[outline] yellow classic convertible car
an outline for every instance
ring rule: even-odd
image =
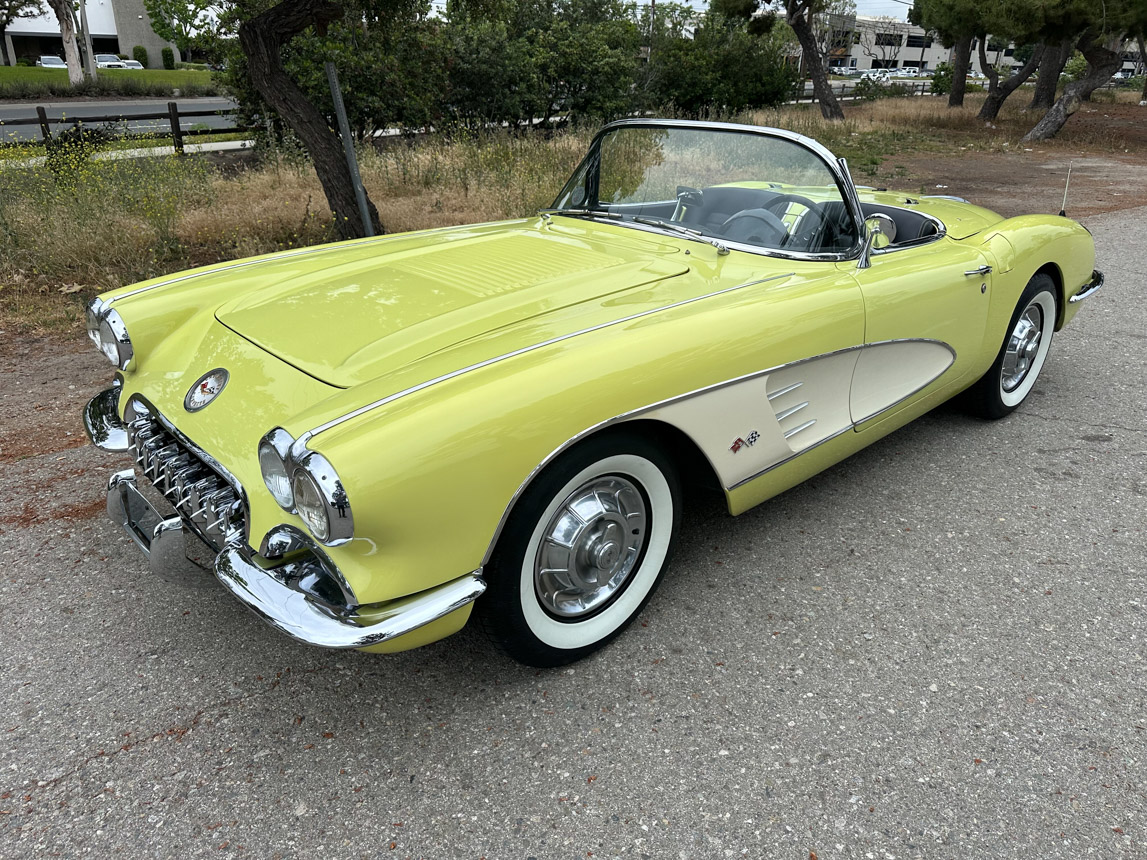
[[[88,404],[84,422],[95,445],[129,453],[135,465],[110,477],[107,508],[161,574],[188,568],[188,542],[205,545],[217,580],[276,629],[315,646],[395,652],[439,639],[459,630],[473,614],[496,643],[517,660],[548,667],[581,658],[617,636],[649,600],[666,571],[685,496],[700,484],[723,491],[733,515],[782,492],[958,394],[984,418],[1002,418],[1025,401],[1046,361],[1053,336],[1102,283],[1088,231],[1065,217],[1038,214],[1008,219],[956,198],[885,192],[854,186],[846,163],[810,139],[784,130],[670,120],[628,120],[606,125],[552,207],[531,218],[344,242],[211,266],[106,292],[88,306],[89,335],[116,368],[114,384]]]

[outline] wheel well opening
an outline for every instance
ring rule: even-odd
[[[674,463],[678,466],[680,479],[684,485],[692,489],[715,494],[725,497],[724,489],[711,463],[692,438],[675,426],[661,421],[649,419],[638,419],[615,425],[612,429],[640,433],[662,445],[671,455]]]
[[[1038,270],[1035,274],[1045,274],[1051,278],[1056,287],[1057,297],[1057,317],[1055,329],[1057,332],[1062,328],[1064,324],[1066,300],[1064,289],[1063,278],[1058,266],[1053,263],[1047,263]]]

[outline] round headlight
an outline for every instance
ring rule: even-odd
[[[296,509],[315,538],[321,542],[325,542],[329,538],[330,524],[326,502],[321,491],[313,478],[303,470],[297,470],[294,475],[292,486]]]
[[[99,331],[100,349],[109,360],[121,370],[125,370],[133,355],[133,349],[125,324],[117,311],[112,310],[104,314],[99,324]]]
[[[284,460],[277,449],[271,438],[265,437],[258,446],[258,457],[263,479],[268,490],[277,503],[284,509],[290,511],[294,509],[295,503],[290,477]]]

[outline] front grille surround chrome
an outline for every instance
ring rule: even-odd
[[[175,509],[189,529],[218,553],[233,539],[247,535],[246,503],[242,488],[234,478],[172,426],[153,408],[136,398],[129,403],[127,429],[128,449],[141,473]]]

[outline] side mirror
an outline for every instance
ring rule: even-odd
[[[857,267],[862,269],[871,267],[871,255],[873,251],[883,249],[889,246],[895,238],[896,232],[896,225],[892,218],[879,212],[867,217],[864,222],[865,230],[865,242]]]

